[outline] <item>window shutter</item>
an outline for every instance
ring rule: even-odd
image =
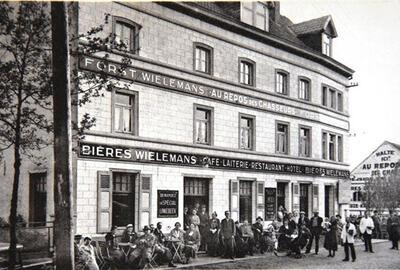
[[[292,212],[295,211],[300,211],[300,198],[299,193],[300,185],[297,183],[293,183],[292,186],[293,187],[292,192],[292,197],[293,201],[292,203],[293,207]]]
[[[315,185],[315,184],[311,187],[313,187],[313,212],[318,211],[319,211],[319,185]]]
[[[149,225],[151,220],[151,175],[141,175],[140,177],[139,192],[139,230],[141,230],[145,225]]]
[[[231,218],[235,221],[239,220],[239,181],[237,180],[230,180],[230,206]]]
[[[257,209],[257,218],[258,216],[262,217],[265,217],[265,193],[264,189],[265,185],[264,181],[258,181],[256,182],[257,188],[256,187],[257,203],[256,201]]]
[[[97,232],[100,233],[107,232],[111,230],[112,216],[112,177],[110,172],[106,171],[98,171],[98,179],[97,210]]]

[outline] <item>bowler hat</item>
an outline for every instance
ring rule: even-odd
[[[149,225],[148,227],[147,225],[143,227],[143,231],[149,231],[150,230]]]

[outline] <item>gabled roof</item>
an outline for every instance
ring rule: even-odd
[[[316,33],[328,32],[332,37],[337,37],[337,33],[331,15],[321,17],[289,26],[298,36],[306,35]],[[330,28],[327,27],[330,26]]]
[[[400,144],[393,143],[388,141],[385,141],[390,144],[396,148],[400,151]]]

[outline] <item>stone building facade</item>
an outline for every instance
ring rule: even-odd
[[[341,182],[349,178],[348,148],[349,115],[348,86],[354,71],[332,58],[332,41],[337,35],[332,18],[328,16],[296,24],[280,14],[279,2],[159,3],[79,3],[79,31],[83,32],[102,23],[105,12],[111,15],[110,23],[106,25],[103,35],[115,34],[116,42],[124,41],[128,48],[123,51],[113,50],[107,62],[102,62],[101,55],[81,58],[80,69],[91,72],[105,70],[112,75],[120,64],[122,56],[127,56],[133,60],[123,75],[124,85],[104,93],[83,108],[79,108],[78,117],[86,113],[96,116],[96,124],[79,144],[76,171],[76,231],[80,233],[99,234],[108,231],[112,225],[123,226],[131,222],[138,231],[145,225],[162,221],[165,228],[183,220],[184,207],[191,209],[204,205],[209,213],[215,210],[220,218],[226,210],[231,210],[233,218],[242,222],[246,219],[252,222],[259,216],[271,221],[275,216],[278,205],[282,205],[289,211],[305,211],[309,217],[316,210],[323,216],[330,216],[339,212],[338,190]],[[51,216],[53,203],[49,202],[47,217]]]

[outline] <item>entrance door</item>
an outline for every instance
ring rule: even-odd
[[[309,185],[307,184],[300,184],[300,211],[304,211],[308,217],[309,214]]]
[[[206,208],[206,211],[209,212],[209,187],[210,179],[204,178],[200,178],[184,177],[184,207],[188,207],[190,214],[193,209],[200,211],[200,207],[205,204]]]
[[[124,226],[128,224],[134,224],[134,214],[135,210],[134,205],[135,193],[135,181],[137,174],[118,172],[114,172],[112,176],[113,177],[112,204],[112,225],[115,225],[119,227]]]
[[[251,181],[240,181],[239,184],[239,199],[240,197],[239,206],[239,222],[244,222],[242,221],[247,220],[250,224],[252,221],[252,186],[253,182]]]
[[[285,190],[287,183],[277,183],[277,204],[278,210],[280,206],[281,206],[285,208],[286,203],[285,198]]]
[[[47,200],[46,181],[46,173],[31,173],[30,176],[30,205],[29,220],[32,224],[32,226],[44,226],[46,223],[46,205]]]

